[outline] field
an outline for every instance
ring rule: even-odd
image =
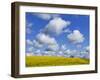
[[[71,65],[78,65],[85,64],[89,64],[89,59],[77,58],[68,58],[64,57],[50,56],[26,56],[26,67],[33,67],[46,66],[58,66]]]

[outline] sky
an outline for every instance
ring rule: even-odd
[[[80,57],[84,57],[89,58],[89,25],[89,15],[69,14],[56,14],[46,13],[42,13],[26,12],[26,54],[29,55],[42,55],[59,56],[64,56],[69,57],[73,56]]]

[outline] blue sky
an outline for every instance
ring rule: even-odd
[[[36,13],[26,12],[26,53],[35,53],[35,51],[39,52],[40,50],[40,52],[48,50],[53,51],[62,51],[62,48],[64,48],[64,50],[77,51],[85,52],[85,50],[88,46],[89,48],[89,15],[82,15],[66,14],[57,14],[41,13]],[[33,45],[38,45],[36,46]]]

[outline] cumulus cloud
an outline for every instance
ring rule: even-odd
[[[26,56],[33,56],[33,53],[27,53]]]
[[[60,47],[59,45],[61,45],[57,43],[56,38],[51,35],[52,34],[54,35],[55,34],[57,38],[57,35],[60,35],[62,33],[70,33],[67,36],[68,40],[73,43],[75,44],[77,43],[76,47],[81,48],[81,45],[78,43],[82,43],[84,40],[85,39],[83,34],[78,30],[71,31],[71,30],[67,28],[70,24],[70,21],[67,21],[59,17],[59,15],[43,14],[37,14],[38,17],[45,20],[50,20],[49,22],[41,32],[36,35],[36,39],[32,40],[27,39],[26,42],[26,43],[28,46],[27,51],[30,53],[33,53],[33,55],[36,55],[41,56],[39,55],[43,56],[41,55],[57,56],[73,57],[80,57],[84,58],[82,57],[86,58],[89,57],[89,52],[88,54],[89,47],[87,46],[84,51],[79,52],[81,51],[67,49],[66,45],[64,44],[63,43]],[[27,24],[27,26],[26,30],[29,32],[31,32],[31,27],[34,25],[30,23],[31,24]],[[30,54],[28,54],[30,55],[32,54]]]
[[[33,44],[33,42],[31,40],[27,39],[26,42],[26,44],[32,46]]]
[[[33,40],[33,43],[34,47],[39,48],[43,47],[43,45],[38,42],[39,41]]]
[[[85,47],[85,50],[88,51],[89,51],[89,46]]]
[[[33,23],[26,22],[26,33],[28,34],[32,33],[32,31]]]
[[[40,43],[42,45],[47,45],[48,50],[55,50],[53,51],[58,50],[59,46],[56,41],[55,38],[52,37],[48,35],[43,33],[39,33],[36,38],[39,44]]]
[[[29,22],[31,23],[27,22],[26,25],[26,27],[32,27],[33,25],[33,23]]]
[[[63,51],[67,49],[65,44],[61,45],[61,50]]]
[[[35,47],[31,46],[29,47],[28,47],[27,51],[29,52],[33,52],[34,48]]]
[[[40,48],[44,46],[45,44],[47,46],[48,50],[52,51],[56,51],[59,50],[59,46],[55,38],[54,37],[50,37],[52,36],[48,33],[50,32],[53,33],[53,32],[58,35],[59,34],[63,32],[63,29],[67,27],[70,23],[69,21],[66,21],[59,17],[59,15],[54,14],[50,15],[52,14],[39,14],[38,17],[42,16],[42,19],[44,17],[48,19],[52,18],[53,19],[49,21],[49,22],[46,26],[43,31],[45,32],[41,32],[38,34],[37,35],[35,40],[33,40],[33,43],[30,42],[31,45],[32,43],[36,48]],[[62,50],[65,50],[65,45],[63,45],[61,46]]]
[[[88,52],[84,50],[80,51],[76,50],[71,50],[69,49],[64,52],[66,54],[63,54],[67,57],[75,57],[84,58],[88,58],[89,60],[89,52]]]
[[[50,14],[43,13],[39,14],[34,14],[36,15],[40,18],[46,20],[50,20],[50,19],[60,16],[57,14]]]
[[[66,33],[70,33],[73,32],[69,29],[66,29],[62,32]]]
[[[70,49],[68,49],[64,52],[67,54],[71,54],[72,53]]]
[[[80,57],[83,58],[88,58],[89,60],[90,54],[89,56],[89,52],[88,52],[84,50],[85,51],[81,51],[80,53]]]
[[[45,20],[47,20],[51,19],[51,16],[48,14],[38,14],[37,16]]]
[[[37,36],[37,40],[42,44],[45,44],[52,45],[56,44],[56,42],[55,38],[51,37],[50,36],[43,33],[39,33]]]
[[[73,32],[67,35],[67,37],[69,40],[70,41],[73,43],[82,43],[84,40],[85,39],[82,33],[81,34],[79,30],[74,30]]]
[[[48,49],[52,51],[56,51],[59,50],[59,46],[56,42],[56,44],[50,45],[48,45]]]
[[[56,56],[56,52],[54,51],[44,51],[44,53],[43,51],[44,55],[52,56]]]
[[[79,54],[80,56],[80,51],[76,50],[72,50],[68,49],[65,51],[64,52],[65,56],[70,57],[80,57]]]
[[[69,24],[70,26],[70,21],[66,21],[59,17],[53,19],[46,25],[45,32],[48,33],[53,33],[57,35],[58,35],[62,33],[64,28],[66,28]]]
[[[35,51],[35,53],[40,54],[41,52],[39,49]]]
[[[39,49],[37,49],[33,51],[33,55],[38,56],[42,56],[41,50]]]

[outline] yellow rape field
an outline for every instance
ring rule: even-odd
[[[89,64],[89,59],[77,58],[68,58],[64,57],[50,56],[26,56],[26,67],[36,67],[49,66],[65,66],[72,65],[76,65]]]

